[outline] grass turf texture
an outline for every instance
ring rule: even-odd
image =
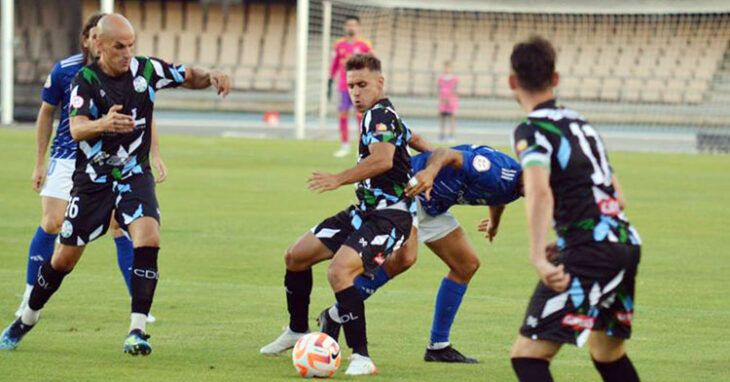
[[[151,356],[143,359],[122,355],[121,346],[128,327],[129,301],[116,264],[115,250],[109,234],[91,244],[76,269],[45,308],[40,322],[15,351],[0,353],[0,379],[9,381],[126,380],[133,376],[156,381],[204,380],[211,381],[290,381],[298,378],[288,354],[268,359],[258,353],[259,348],[278,336],[287,319],[283,282],[283,255],[285,248],[312,226],[355,200],[351,186],[321,195],[306,191],[305,180],[314,169],[337,171],[353,164],[353,159],[333,160],[334,143],[260,140],[229,140],[212,137],[163,136],[161,146],[171,177],[157,189],[162,212],[161,278],[152,310],[159,322],[148,327],[154,349]],[[634,337],[628,344],[629,353],[644,381],[717,381],[730,379],[730,347],[727,324],[730,313],[727,277],[730,271],[726,244],[730,163],[727,156],[614,153],[610,156],[628,196],[628,214],[645,241],[638,282]],[[460,207],[454,209],[480,254],[483,264],[470,285],[453,328],[452,343],[466,354],[483,362],[477,365],[426,364],[422,359],[429,333],[435,294],[446,267],[423,246],[418,261],[412,269],[391,282],[367,302],[370,351],[383,379],[395,381],[501,381],[514,379],[508,354],[537,278],[528,261],[523,203],[519,201],[508,207],[495,242],[491,245],[478,235],[474,226],[487,212],[485,207]],[[27,246],[40,218],[40,200],[30,187],[34,147],[33,132],[1,129],[0,138],[0,268],[0,325],[10,324],[24,284]],[[556,380],[599,381],[586,350],[566,346],[551,365]],[[326,262],[314,268],[315,281],[310,312],[312,328],[318,311],[335,300],[326,280]],[[345,362],[335,378],[344,379]]]

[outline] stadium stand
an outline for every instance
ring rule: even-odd
[[[559,94],[564,99],[604,102],[690,105],[727,101],[730,90],[722,81],[728,82],[728,15],[557,15],[456,12],[360,7],[363,35],[372,40],[375,51],[383,60],[390,93],[403,96],[432,97],[436,95],[435,80],[446,61],[452,61],[454,72],[461,78],[459,92],[462,97],[505,99],[512,98],[506,83],[509,55],[514,43],[536,32],[550,38],[559,50],[558,68],[562,78]],[[274,93],[289,93],[293,90],[296,44],[296,11],[292,2],[269,2],[265,1],[225,2],[117,0],[116,6],[138,29],[137,52],[172,59],[191,64],[213,65],[231,74],[236,89]],[[76,50],[76,38],[80,21],[98,10],[98,0],[81,0],[77,9],[51,1],[23,0],[23,7],[16,7],[16,82],[21,83],[41,83],[53,62]],[[339,25],[333,25],[333,38],[339,34]],[[318,39],[316,30],[309,39]]]

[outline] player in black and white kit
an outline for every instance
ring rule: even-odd
[[[99,20],[97,47],[100,58],[79,71],[71,85],[70,108],[70,132],[78,145],[71,197],[60,233],[60,242],[51,259],[43,264],[24,313],[3,333],[2,341],[13,349],[38,320],[41,309],[80,259],[86,244],[103,235],[108,229],[112,211],[120,227],[129,233],[135,248],[131,279],[132,309],[130,332],[124,343],[123,349],[125,353],[148,355],[151,349],[145,329],[145,322],[150,309],[158,277],[157,258],[159,247],[159,211],[149,161],[151,137],[150,129],[156,91],[177,86],[198,89],[214,86],[223,97],[230,91],[230,79],[221,73],[200,68],[187,68],[154,58],[132,56],[135,34],[132,25],[122,15],[110,14]]]
[[[309,189],[320,192],[334,190],[343,185],[356,183],[358,204],[322,221],[287,250],[285,257],[286,267],[285,283],[290,318],[289,327],[273,342],[261,348],[261,354],[277,354],[293,346],[308,330],[308,312],[312,283],[312,265],[332,258],[328,271],[328,278],[339,305],[339,312],[348,346],[354,350],[345,374],[350,375],[376,374],[376,368],[369,356],[367,348],[365,309],[363,298],[354,285],[353,280],[363,273],[370,275],[395,251],[407,240],[411,232],[416,203],[404,193],[410,178],[411,165],[408,144],[412,134],[384,94],[380,61],[371,54],[352,56],[346,63],[347,89],[357,110],[364,113],[360,131],[359,158],[356,166],[337,174],[315,172],[309,180]]]
[[[520,333],[511,353],[513,367],[520,381],[552,381],[548,366],[563,344],[588,345],[594,364],[604,381],[631,382],[640,380],[626,353],[624,341],[630,337],[634,305],[635,278],[640,258],[640,237],[623,212],[624,200],[601,138],[594,127],[575,111],[558,105],[552,91],[559,81],[555,69],[555,51],[549,42],[538,36],[515,46],[511,55],[512,72],[509,81],[517,99],[529,115],[514,131],[513,144],[523,170],[531,262],[540,278],[528,306]],[[558,238],[555,245],[548,246],[546,240],[552,220]]]

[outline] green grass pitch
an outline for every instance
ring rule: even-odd
[[[117,267],[113,243],[108,235],[91,244],[78,266],[44,310],[41,321],[16,351],[0,353],[0,381],[108,381],[140,379],[157,381],[290,381],[298,379],[288,354],[274,358],[259,356],[258,349],[279,335],[287,320],[283,282],[285,248],[312,226],[355,200],[352,186],[321,195],[306,191],[305,180],[313,169],[337,171],[353,164],[353,160],[334,160],[331,155],[336,143],[311,141],[229,140],[213,137],[163,136],[160,143],[171,177],[157,189],[162,212],[161,278],[152,311],[159,321],[148,327],[154,350],[148,359],[124,356],[120,350],[128,325],[129,300]],[[644,381],[730,381],[730,298],[728,237],[730,162],[727,156],[651,154],[615,152],[610,156],[628,197],[627,213],[645,241],[638,279],[634,336],[628,345],[629,353]],[[367,380],[416,381],[514,381],[508,354],[537,278],[528,261],[523,204],[519,201],[508,207],[496,241],[491,245],[477,234],[475,226],[487,208],[463,207],[454,209],[480,254],[482,266],[470,285],[453,328],[452,341],[459,350],[482,361],[479,365],[427,364],[421,360],[428,338],[435,292],[447,268],[423,246],[417,264],[378,292],[367,304],[370,349],[381,375]],[[0,325],[10,324],[24,284],[27,246],[40,218],[39,197],[31,191],[30,181],[35,145],[32,131],[2,129],[0,135]],[[555,379],[563,381],[599,381],[586,350],[566,346],[551,365]],[[310,314],[312,327],[319,310],[334,300],[326,279],[326,263],[317,266]],[[335,378],[346,379],[341,368]]]

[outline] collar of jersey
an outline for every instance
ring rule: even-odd
[[[536,110],[548,108],[553,109],[555,109],[557,104],[556,98],[553,98],[549,100],[539,104],[534,107],[532,111],[536,111]]]

